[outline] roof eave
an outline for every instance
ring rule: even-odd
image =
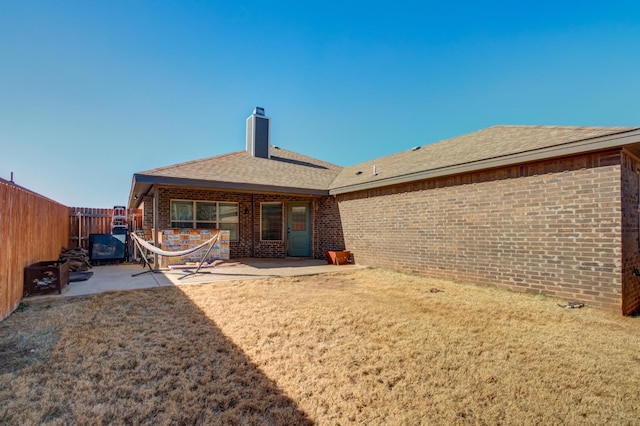
[[[301,195],[306,195],[327,196],[329,193],[328,189],[289,187],[269,185],[207,180],[148,175],[140,174],[134,174],[133,180],[132,193],[136,185],[140,184],[155,185],[188,186],[186,187],[200,187],[216,189],[235,190],[245,192],[258,192],[281,193]],[[133,194],[129,197],[135,196],[137,194]]]
[[[335,195],[364,190],[434,178],[472,172],[506,166],[584,153],[620,147],[640,143],[640,129],[635,129],[630,131],[572,142],[568,144],[558,145],[525,152],[496,157],[467,163],[459,164],[386,178],[378,180],[329,189],[329,195]]]

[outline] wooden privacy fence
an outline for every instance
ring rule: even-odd
[[[24,268],[33,263],[58,259],[62,248],[67,245],[69,237],[68,207],[0,178],[0,242],[1,246],[0,261],[0,321],[8,316],[18,305],[23,295],[23,286]]]
[[[67,247],[70,248],[81,247],[87,249],[89,248],[89,234],[110,234],[114,209],[110,208],[102,208],[70,207],[68,221],[69,225],[69,237]],[[142,209],[127,210],[127,218],[129,225],[129,229],[138,229],[142,227]]]
[[[57,260],[63,248],[81,247],[88,249],[89,235],[93,233],[107,234],[111,232],[113,209],[103,208],[70,208],[13,183],[0,178],[0,320],[4,319],[15,310],[24,294],[24,271],[27,266],[37,262]],[[142,225],[142,210],[127,210],[127,219],[132,229],[139,229]]]

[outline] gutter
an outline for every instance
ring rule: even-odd
[[[339,187],[329,189],[329,195],[335,195],[416,181],[472,172],[523,163],[538,161],[544,159],[567,156],[613,148],[640,142],[640,128],[626,132],[603,136],[591,139],[570,142],[566,144],[552,146],[530,151],[512,154],[448,166],[406,174],[378,180]]]

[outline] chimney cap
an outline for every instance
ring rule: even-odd
[[[260,107],[255,107],[253,111],[253,114],[259,116],[265,116],[265,112],[264,108]]]

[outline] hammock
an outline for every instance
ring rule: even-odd
[[[211,239],[199,245],[189,249],[178,251],[169,251],[163,250],[148,242],[133,233],[130,233],[141,252],[143,252],[144,249],[156,254],[168,257],[182,257],[200,250],[210,244],[209,248],[201,259],[195,271],[184,270],[186,274],[177,279],[181,279],[187,276],[199,273],[210,273],[205,271],[200,272],[203,263],[211,251],[215,243],[219,239],[219,234],[214,235]],[[134,274],[131,276],[136,276],[148,272],[156,272],[151,267],[146,256],[142,256],[145,263],[144,267],[148,267],[149,270],[141,273]]]
[[[180,251],[169,251],[163,250],[148,242],[143,239],[132,233],[131,235],[133,236],[135,241],[144,248],[149,251],[156,254],[168,257],[180,257],[185,256],[199,250],[218,239],[218,233],[213,237],[207,241],[195,247],[188,249]]]

